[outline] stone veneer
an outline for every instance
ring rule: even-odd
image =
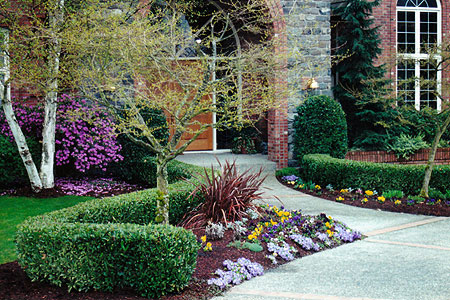
[[[296,108],[307,95],[332,95],[331,88],[332,84],[331,73],[331,60],[330,56],[331,46],[330,9],[330,0],[305,0],[291,1],[281,1],[283,4],[283,11],[286,18],[287,28],[287,40],[289,52],[288,69],[289,101],[288,109],[289,151],[289,160],[293,160],[293,123],[296,112]],[[318,90],[305,90],[306,82],[311,77],[315,78],[319,85]]]

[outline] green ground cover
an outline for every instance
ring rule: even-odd
[[[16,253],[14,239],[17,225],[23,222],[27,217],[39,215],[48,212],[72,206],[79,203],[92,199],[91,197],[67,196],[56,198],[43,199],[20,197],[0,196],[0,264],[16,260]]]

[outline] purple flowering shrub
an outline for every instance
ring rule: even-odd
[[[215,274],[219,276],[219,278],[212,278],[208,280],[208,285],[215,285],[222,289],[223,289],[230,285],[237,285],[241,283],[254,277],[263,275],[265,269],[258,263],[252,262],[248,259],[241,257],[235,262],[226,259],[223,263],[225,270],[220,269],[216,270]]]
[[[119,154],[121,147],[117,140],[117,134],[113,123],[100,106],[89,104],[84,100],[64,94],[58,99],[59,103],[57,113],[55,140],[56,146],[55,161],[57,166],[71,166],[81,172],[85,172],[90,169],[95,167],[105,171],[108,164],[112,162],[118,162],[124,158]],[[21,102],[16,101],[14,104],[17,120],[23,131],[27,137],[34,137],[42,140],[43,115],[43,105],[25,105]],[[9,137],[12,141],[12,134],[3,114],[0,114],[0,133]]]

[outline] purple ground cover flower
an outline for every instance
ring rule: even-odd
[[[67,195],[88,196],[97,197],[101,197],[108,196],[125,192],[130,192],[138,190],[143,189],[143,187],[137,185],[129,184],[125,182],[121,181],[117,181],[111,178],[101,178],[95,179],[85,178],[81,179],[65,178],[60,178],[55,181],[55,186]]]
[[[320,233],[317,233],[317,238],[327,246],[330,246],[331,244],[331,239],[330,241],[329,237],[327,233],[318,232]]]
[[[253,262],[245,258],[241,257],[235,262],[230,260],[226,260],[222,263],[226,269],[225,271],[221,269],[216,270],[215,274],[219,276],[219,278],[213,278],[209,279],[207,283],[210,285],[215,285],[222,289],[230,285],[237,285],[241,283],[245,280],[248,280],[254,277],[258,276],[263,275],[264,269],[259,263]]]
[[[357,239],[360,239],[362,234],[357,231],[353,231],[349,229],[347,229],[339,225],[336,225],[335,228],[335,233],[336,231],[335,237],[345,242],[352,242]]]
[[[284,181],[295,181],[299,178],[297,176],[293,175],[286,175],[288,176],[283,176],[282,179]]]
[[[294,259],[294,254],[296,251],[296,249],[288,245],[286,242],[277,240],[278,239],[271,239],[271,242],[267,243],[267,245],[268,251],[273,253],[287,261],[290,261]]]
[[[306,250],[310,250],[319,251],[321,247],[310,238],[302,235],[300,234],[291,234],[293,235],[289,235],[289,238],[296,242],[299,245],[304,249]]]

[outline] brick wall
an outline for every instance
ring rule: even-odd
[[[382,163],[405,164],[424,164],[427,162],[430,149],[421,149],[407,160],[405,159],[398,159],[393,152],[381,151],[351,151],[347,153],[345,158],[350,160],[371,162]],[[438,148],[435,159],[435,164],[439,165],[446,164],[450,164],[450,148]]]

